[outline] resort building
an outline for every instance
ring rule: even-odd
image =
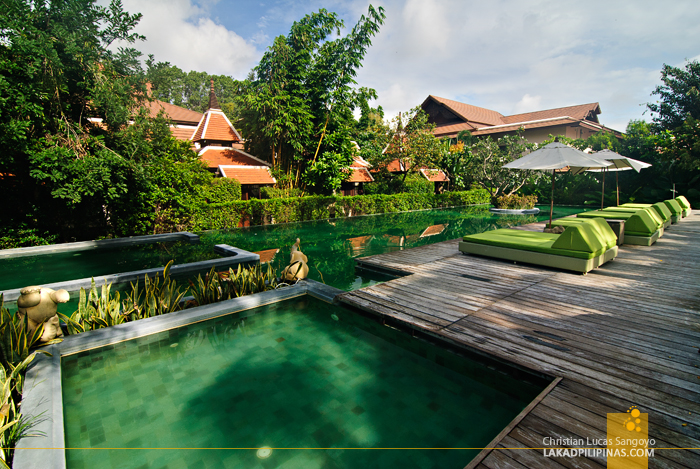
[[[591,135],[602,131],[611,132],[621,138],[622,133],[601,124],[597,118],[601,111],[598,103],[585,104],[505,116],[495,111],[435,96],[429,95],[421,105],[422,109],[429,115],[429,122],[437,125],[434,131],[435,137],[445,137],[456,138],[461,131],[468,131],[475,136],[490,136],[494,139],[517,132],[520,127],[524,129],[523,136],[530,142],[541,143],[551,135],[585,139]]]
[[[429,181],[434,183],[434,192],[437,194],[442,193],[444,189],[444,183],[449,182],[449,177],[442,170],[423,166],[419,170],[419,174],[424,177]],[[410,164],[400,158],[392,159],[387,165],[386,168],[388,172],[398,176],[404,174],[410,170]],[[384,155],[398,140],[398,136],[395,136],[395,141],[389,144],[382,152]],[[399,154],[401,154],[403,150],[399,149]]]
[[[345,181],[341,183],[340,195],[347,196],[362,195],[364,192],[364,183],[374,182],[374,178],[370,173],[369,169],[371,164],[355,153],[350,169],[351,173],[349,178]],[[359,146],[354,142],[357,148],[359,151]]]
[[[209,109],[203,114],[157,100],[149,104],[153,117],[162,110],[172,121],[171,130],[175,138],[191,141],[194,149],[211,170],[219,176],[237,180],[241,184],[242,200],[260,197],[260,187],[273,185],[277,182],[270,172],[270,164],[243,151],[243,140],[241,136],[221,109],[216,96],[212,79],[210,94]]]

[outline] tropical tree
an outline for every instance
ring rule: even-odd
[[[153,118],[143,106],[147,99],[144,74],[140,62],[140,53],[131,47],[111,51],[110,45],[117,39],[131,44],[142,37],[131,32],[141,16],[123,11],[120,0],[113,0],[106,8],[91,0],[6,0],[0,22],[0,144],[4,147],[0,159],[0,190],[5,202],[0,237],[3,246],[8,247],[58,240],[88,239],[104,236],[143,234],[175,228],[189,210],[204,198],[212,179],[188,145],[173,139],[166,118]]]
[[[364,88],[355,88],[355,77],[373,37],[385,19],[383,8],[376,9],[370,5],[367,16],[363,16],[346,36],[339,36],[344,24],[336,14],[322,9],[293,24],[288,36],[278,36],[253,71],[253,75],[242,83],[239,101],[242,120],[241,129],[246,139],[246,149],[271,162],[274,168],[288,173],[288,182],[299,186],[305,172],[309,172],[305,181],[317,188],[337,185],[320,183],[319,178],[326,174],[335,179],[339,170],[346,169],[351,156],[348,152],[351,147],[345,143],[349,140],[353,121],[352,112],[360,103],[376,96],[376,91]],[[339,38],[329,39],[334,32]]]
[[[661,73],[662,84],[657,86],[651,95],[659,96],[659,101],[647,104],[648,109],[652,112],[654,124],[665,130],[672,130],[681,126],[689,116],[700,120],[700,62],[693,60],[686,63],[684,68],[674,67],[664,64]]]
[[[235,122],[239,116],[235,102],[239,89],[240,83],[231,77],[224,75],[210,75],[205,72],[190,71],[186,72],[168,62],[156,62],[152,54],[146,61],[146,79],[151,85],[152,97],[184,108],[203,113],[208,109],[211,79],[214,81],[214,90],[221,108],[231,121]]]
[[[405,181],[410,175],[415,175],[423,168],[435,168],[439,160],[443,150],[441,142],[433,135],[434,125],[428,122],[428,115],[419,106],[412,109],[407,113],[399,113],[390,123],[387,136],[388,144],[382,154],[377,156],[374,162],[375,166],[380,170],[384,169],[393,162],[397,162],[402,169],[401,181]]]
[[[504,165],[518,159],[533,149],[537,146],[521,136],[521,132],[514,135],[506,135],[495,141],[490,137],[478,139],[469,147],[470,162],[468,167],[474,182],[488,191],[494,205],[499,197],[513,195],[529,182],[534,184],[542,174],[536,171],[511,170],[503,168]]]
[[[437,161],[437,167],[446,173],[449,179],[448,186],[449,190],[464,190],[469,188],[472,182],[472,179],[468,168],[472,155],[469,150],[476,140],[469,131],[460,131],[455,142],[448,138],[441,139],[441,154]]]

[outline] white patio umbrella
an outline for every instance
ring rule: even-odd
[[[551,228],[553,213],[553,203],[555,170],[566,171],[571,167],[606,167],[612,165],[612,163],[555,141],[525,156],[503,166],[504,168],[511,169],[552,171],[552,191],[550,207],[550,216],[549,227]]]
[[[631,170],[633,169],[639,173],[643,169],[652,166],[651,164],[631,158],[623,156],[609,149],[605,149],[593,154],[596,156],[604,159],[613,164],[607,167],[571,167],[570,170],[573,174],[578,174],[584,171],[597,172],[603,172],[602,181],[601,210],[604,206],[605,175],[607,171],[616,171],[617,201],[616,205],[619,205],[619,188],[618,171]]]

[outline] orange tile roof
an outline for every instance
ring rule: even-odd
[[[582,124],[584,123],[572,118],[563,117],[561,118],[555,118],[538,121],[521,123],[517,123],[509,125],[505,125],[489,127],[483,127],[472,132],[473,135],[483,135],[496,133],[513,131],[518,130],[521,126],[525,129],[530,129],[544,127],[551,127],[561,125],[573,124],[578,123]]]
[[[434,225],[427,228],[422,232],[420,236],[421,238],[440,234],[445,230],[448,225],[449,224],[441,224],[437,225]]]
[[[357,168],[351,167],[352,173],[349,178],[344,182],[373,182],[374,179],[366,168]]]
[[[429,95],[428,99],[432,99],[446,106],[452,111],[467,121],[478,123],[485,125],[498,125],[503,123],[502,120],[503,116],[498,112],[487,109],[439,97],[433,95]]]
[[[362,236],[358,237],[348,238],[350,245],[353,256],[362,253],[367,244],[374,238],[374,235],[368,235],[366,236]]]
[[[279,248],[275,249],[271,249],[259,251],[254,252],[260,256],[260,261],[259,261],[261,264],[266,263],[272,262],[274,260],[275,256],[279,251]]]
[[[424,168],[420,170],[421,174],[430,182],[445,182],[450,180],[445,173],[441,170],[435,169],[430,169]]]
[[[371,166],[369,162],[365,160],[360,156],[358,155],[354,155],[353,158],[353,162],[350,167],[357,168],[366,168]]]
[[[584,104],[526,113],[504,116],[494,111],[430,95],[426,101],[431,99],[446,106],[457,115],[463,118],[465,122],[443,125],[435,128],[434,133],[437,137],[457,135],[461,131],[466,130],[475,135],[480,135],[513,131],[521,127],[532,128],[571,124],[581,125],[593,129],[603,129],[614,132],[619,133],[602,125],[598,122],[597,115],[601,113],[599,103]]]
[[[584,104],[533,112],[512,115],[503,117],[502,124],[507,124],[560,117],[571,117],[578,120],[585,120],[591,113],[595,116],[601,113],[599,103]],[[597,118],[591,122],[597,122]]]
[[[271,175],[269,167],[265,166],[249,166],[235,165],[237,166],[220,165],[219,168],[223,177],[234,179],[243,184],[275,184],[276,180]]]
[[[434,133],[436,137],[440,137],[446,135],[457,135],[460,131],[466,130],[473,133],[476,129],[476,127],[469,123],[465,122],[463,123],[453,124],[449,125],[439,126],[435,128]]]
[[[196,128],[195,126],[183,125],[171,125],[170,128],[172,134],[176,139],[184,141],[189,141],[191,136],[193,132]]]
[[[395,159],[393,160],[387,164],[387,171],[392,172],[404,172],[405,170],[403,163],[398,160],[400,159]]]
[[[207,163],[208,167],[213,168],[219,167],[221,165],[235,165],[258,166],[269,166],[269,164],[242,151],[229,147],[208,146],[199,151],[200,160],[201,159]]]
[[[230,142],[239,142],[242,140],[239,134],[221,110],[209,109],[202,117],[197,126],[196,131],[192,134],[191,141],[196,142],[202,140],[210,140]]]
[[[181,124],[197,125],[200,121],[203,115],[204,114],[198,112],[189,110],[182,107],[158,100],[145,103],[145,107],[149,108],[151,117],[156,117],[159,112],[163,110],[169,119],[176,123]]]

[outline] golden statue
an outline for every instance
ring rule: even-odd
[[[299,247],[301,239],[297,238],[295,243],[292,247],[291,252],[290,264],[282,271],[281,277],[283,281],[289,281],[291,282],[307,278],[308,273],[307,256],[302,253]]]
[[[69,293],[63,289],[55,291],[49,288],[44,288],[37,286],[29,286],[20,290],[20,296],[17,301],[19,319],[23,319],[27,314],[29,331],[32,332],[43,323],[44,329],[40,342],[45,343],[58,337],[62,337],[63,333],[60,327],[59,319],[57,313],[57,305],[68,301],[70,297]]]

